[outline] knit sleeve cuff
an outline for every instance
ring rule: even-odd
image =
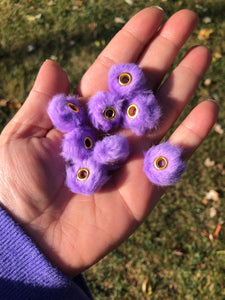
[[[53,300],[61,299],[65,300],[80,299],[90,299],[90,294],[83,290],[83,285],[79,287],[79,281],[72,281],[68,278],[49,262],[47,258],[43,254],[36,246],[31,239],[27,236],[19,225],[8,215],[6,211],[0,208],[0,290],[0,299],[33,299],[55,299]]]

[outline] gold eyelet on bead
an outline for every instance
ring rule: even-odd
[[[115,118],[117,113],[114,107],[110,106],[110,107],[105,108],[102,114],[105,120],[109,121],[114,119]]]
[[[129,85],[131,83],[132,79],[132,77],[130,73],[126,72],[122,73],[119,75],[119,84],[123,86]]]
[[[87,180],[90,174],[90,171],[86,168],[82,168],[78,170],[77,174],[77,178],[79,181],[83,181]]]
[[[169,163],[167,158],[163,156],[161,156],[157,157],[154,161],[154,167],[158,170],[163,170],[167,168],[168,167],[168,163]]]
[[[72,109],[76,114],[77,112],[78,114],[79,110],[78,106],[73,103],[69,102],[68,101],[67,106]]]
[[[132,104],[128,106],[127,110],[127,114],[130,119],[132,119],[136,117],[138,112],[138,108],[137,105],[133,104]]]
[[[88,150],[92,149],[93,145],[93,142],[91,138],[87,136],[88,137],[85,137],[84,141],[84,145],[87,150]]]

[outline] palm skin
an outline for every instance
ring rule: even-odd
[[[192,95],[210,63],[210,52],[204,47],[192,48],[159,89],[156,94],[166,117],[159,130],[150,137],[139,140],[131,134],[129,136],[132,152],[130,159],[99,192],[91,196],[72,194],[64,185],[65,176],[64,163],[59,154],[62,134],[54,129],[46,113],[48,103],[52,96],[58,93],[68,93],[69,85],[67,75],[55,62],[46,61],[41,68],[28,98],[20,110],[4,129],[0,138],[1,204],[26,231],[50,260],[61,270],[69,276],[74,276],[94,263],[127,238],[151,211],[164,191],[150,183],[142,170],[143,164],[142,150],[161,139],[174,122]],[[133,17],[114,38],[84,75],[77,89],[81,96],[88,97],[92,95],[98,90],[107,90],[107,72],[112,64],[124,62],[136,62],[146,73],[149,79],[149,87],[156,90],[174,59],[179,49],[191,33],[197,22],[197,17],[193,12],[186,10],[181,11],[172,16],[156,34],[163,17],[163,12],[157,8],[153,7],[143,10]],[[216,120],[217,106],[210,101],[205,101],[195,108],[170,137],[171,143],[181,145],[184,149],[185,158],[188,159],[204,139]]]

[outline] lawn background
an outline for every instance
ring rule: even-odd
[[[211,49],[213,59],[211,66],[189,104],[180,119],[181,121],[192,108],[205,99],[212,99],[219,105],[220,109],[217,125],[189,162],[187,170],[175,187],[171,187],[141,227],[124,243],[100,262],[84,273],[95,299],[225,299],[225,222],[224,188],[225,174],[225,143],[223,130],[225,129],[225,25],[225,2],[221,0],[201,0],[165,1],[136,0],[58,1],[4,1],[0,2],[0,122],[2,129],[19,108],[28,94],[40,66],[48,58],[55,60],[67,71],[71,84],[71,91],[76,85],[84,72],[108,42],[130,17],[143,8],[152,5],[160,5],[165,11],[165,20],[179,9],[188,8],[198,13],[200,21],[198,26],[176,59],[175,65],[191,46],[202,43]]]

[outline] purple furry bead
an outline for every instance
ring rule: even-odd
[[[91,158],[87,159],[78,161],[72,166],[68,166],[66,170],[66,184],[73,193],[77,193],[86,195],[90,195],[98,191],[109,179],[106,168],[101,165]]]
[[[114,95],[113,95],[108,92],[100,91],[90,98],[88,104],[88,113],[91,121],[94,127],[105,132],[109,131],[118,127],[120,123],[121,119],[122,113],[123,100],[119,99]]]
[[[141,68],[139,68],[136,64],[132,63],[126,63],[128,64],[123,64],[113,65],[110,70],[108,76],[108,83],[110,92],[111,92],[121,97],[129,98],[133,97],[134,93],[139,93],[145,89],[146,81],[144,74]]]
[[[85,126],[87,127],[81,127],[75,128],[75,129],[65,134],[65,136],[62,142],[62,150],[61,155],[68,161],[69,160],[82,159],[88,158],[91,154],[92,156],[93,149],[95,145],[96,140],[96,136],[94,131],[92,128]]]
[[[136,135],[140,135],[144,134],[148,130],[150,130],[157,127],[161,114],[161,110],[153,93],[145,93],[137,95],[131,99],[127,101],[124,110],[124,118],[123,127],[131,129]]]
[[[47,112],[54,126],[59,130],[63,132],[68,132],[72,130],[76,127],[81,125],[82,124],[86,121],[86,116],[84,108],[80,106],[79,102],[78,101],[77,96],[73,95],[74,96],[67,96],[64,94],[58,94],[53,97],[48,106]]]
[[[176,182],[184,171],[185,169],[185,162],[181,158],[182,151],[179,147],[172,145],[168,142],[167,142],[151,147],[145,154],[144,165],[143,170],[151,182],[157,185],[167,186],[176,183]]]
[[[128,158],[129,154],[129,145],[127,140],[124,136],[120,135],[112,135],[110,136],[106,136],[102,141],[98,141],[95,146],[93,153],[93,158],[98,162],[104,165],[107,165],[108,169],[112,170],[117,168]]]

